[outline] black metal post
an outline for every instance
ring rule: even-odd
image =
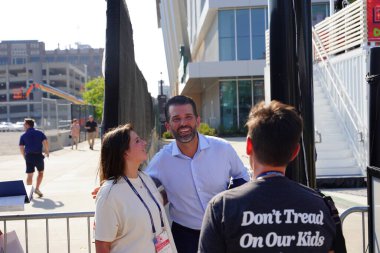
[[[120,9],[121,1],[107,1],[107,24],[106,33],[105,66],[105,81],[104,104],[102,127],[102,131],[101,136],[109,129],[116,127],[119,123],[119,65],[120,43]]]
[[[370,48],[370,60],[369,77],[367,80],[370,86],[369,87],[369,166],[374,166],[380,168],[380,47]]]
[[[291,179],[311,187],[315,187],[315,157],[314,134],[313,94],[312,77],[312,59],[311,36],[311,4],[310,0],[303,1],[281,0],[269,0],[269,6],[270,28],[270,77],[271,99],[280,101],[284,103],[292,105],[297,108],[304,120],[304,133],[301,152],[297,159],[290,164],[287,169],[286,174]]]

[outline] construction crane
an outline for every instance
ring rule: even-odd
[[[45,84],[34,83],[30,84],[25,94],[25,97],[28,97],[33,90],[34,89],[39,89],[43,91],[54,95],[67,100],[75,104],[82,104],[82,105],[86,104],[83,100],[76,97],[68,93],[58,89],[46,84]]]

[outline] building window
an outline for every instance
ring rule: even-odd
[[[219,11],[219,17],[218,15],[219,25],[219,52],[220,60],[222,61],[231,60],[235,60],[235,23],[234,10],[222,10],[224,11]]]
[[[34,56],[30,57],[30,62],[40,62],[40,57],[38,56]]]
[[[254,100],[253,103],[256,104],[264,100],[265,99],[264,94],[264,81],[262,80],[254,80],[253,83],[253,96]]]
[[[327,3],[317,3],[319,4],[314,4],[313,3],[311,12],[312,18],[312,24],[313,26],[322,21],[328,16],[329,16],[329,4]]]
[[[220,83],[220,103],[221,109],[220,107],[221,117],[221,124],[224,129],[232,129],[237,127],[237,106],[236,85],[236,81],[223,81],[221,82]]]
[[[249,18],[250,20],[249,14],[249,10],[247,9],[243,9],[245,10],[237,10],[236,13],[236,21],[237,49],[237,60],[249,60],[250,58],[250,28],[249,23],[250,25]]]
[[[0,65],[7,65],[8,60],[7,57],[0,57]]]
[[[15,106],[10,106],[10,113],[26,113],[27,111],[27,106],[25,105],[17,105]]]
[[[242,132],[248,117],[251,107],[259,102],[264,100],[264,80],[253,80],[241,79],[239,80],[232,80],[220,81],[220,85],[219,89],[220,93],[220,120],[221,128],[228,132],[235,132],[237,131]]]
[[[12,64],[25,64],[26,62],[26,58],[13,58],[12,60]]]
[[[259,9],[253,9],[251,10],[251,14],[252,22],[251,20],[252,40],[252,59],[265,59],[265,31],[268,27],[267,22],[267,10],[262,8],[257,8]]]
[[[253,8],[251,9],[224,10],[220,10],[218,15],[219,49],[219,57],[220,61],[237,60],[265,59],[265,31],[268,26],[267,8]]]
[[[252,106],[252,88],[251,81],[249,80],[239,80],[238,83],[238,91],[239,97],[238,95],[239,113],[239,127],[244,127],[245,124],[248,118],[249,113]]]

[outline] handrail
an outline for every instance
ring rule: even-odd
[[[362,229],[363,233],[362,234],[362,242],[363,252],[366,252],[365,237],[365,229],[364,214],[369,212],[369,206],[354,206],[356,207],[352,207],[344,211],[340,216],[341,222],[342,222],[342,226],[343,228],[343,223],[347,216],[353,213],[358,212],[362,214]]]
[[[351,113],[346,104],[348,103],[352,112],[353,112],[358,121],[359,121],[360,125],[362,125],[361,119],[349,96],[345,90],[344,88],[341,89],[341,92],[338,88],[336,83],[329,69],[330,68],[334,75],[339,84],[340,87],[343,87],[343,86],[342,82],[339,77],[334,68],[330,63],[327,53],[323,56],[319,49],[319,48],[316,43],[315,38],[320,44],[320,42],[319,37],[314,28],[312,28],[312,32],[314,36],[315,40],[314,38],[312,41],[317,52],[321,59],[329,77],[338,96],[341,101],[343,106],[355,129],[358,133],[360,133],[359,128],[355,121],[352,117]],[[347,101],[347,102],[344,101],[346,100],[342,97],[341,93],[345,96]],[[321,45],[322,49],[324,49],[323,45],[322,47]],[[330,65],[328,69],[327,65]],[[327,60],[324,59],[326,58]]]

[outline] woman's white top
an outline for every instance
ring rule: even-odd
[[[97,194],[95,218],[95,240],[111,242],[111,253],[155,253],[151,222],[148,211],[140,200],[128,184],[124,178],[120,178],[115,185],[111,179],[104,183]],[[162,231],[160,217],[158,208],[139,177],[137,178],[128,178],[148,207],[152,215],[155,227],[158,234]],[[163,205],[162,198],[152,179],[147,174],[140,172],[139,174],[159,204],[161,208],[165,229],[168,233],[173,252],[177,252]]]

